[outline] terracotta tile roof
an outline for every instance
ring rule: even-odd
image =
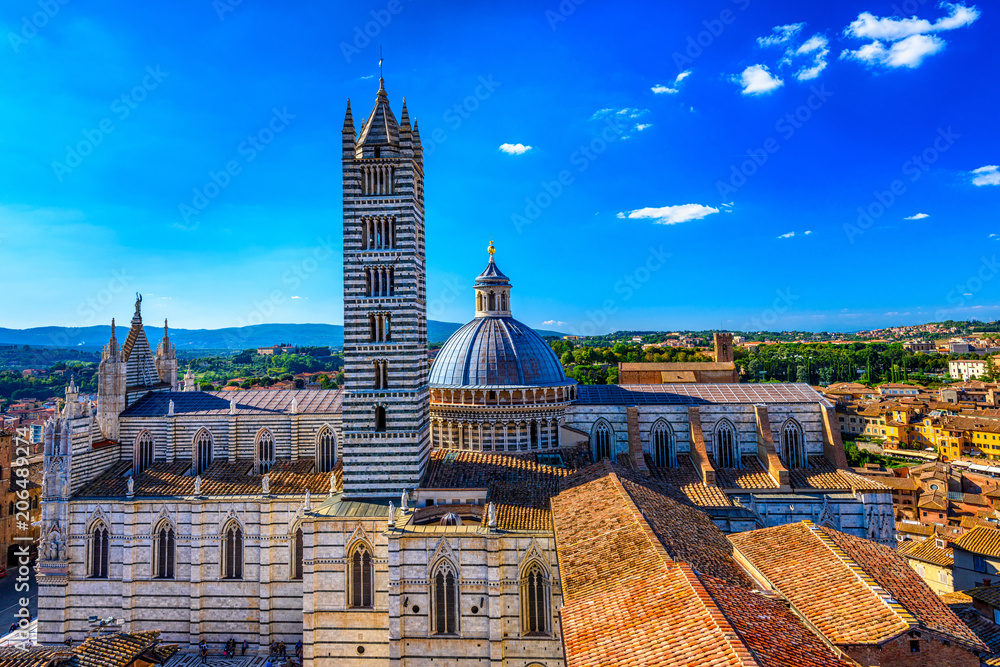
[[[823,456],[808,456],[810,468],[789,468],[789,478],[791,487],[797,489],[824,489],[852,491],[863,490],[875,491],[877,490],[890,490],[881,480],[870,477],[864,477],[850,471],[838,469]]]
[[[496,504],[498,527],[507,530],[549,530],[552,526],[549,499],[559,492],[560,481],[570,473],[569,469],[539,464],[533,458],[474,452],[449,452],[434,449],[431,453],[427,477],[422,486],[428,488],[488,488],[488,500]]]
[[[904,542],[897,547],[897,552],[905,557],[936,565],[943,567],[952,567],[954,562],[952,549],[938,547],[935,539],[928,539],[920,542],[912,541]]]
[[[977,609],[967,606],[955,610],[956,614],[965,624],[982,642],[988,646],[992,653],[981,657],[981,664],[990,667],[1000,667],[1000,626],[985,617]]]
[[[655,479],[674,488],[695,505],[706,507],[725,507],[732,506],[732,502],[720,486],[710,487],[705,485],[687,455],[678,455],[678,467],[649,467],[650,475]]]
[[[719,468],[710,454],[713,466],[716,471],[716,482],[719,487],[730,489],[777,489],[780,485],[775,481],[761,464],[757,456],[741,456],[743,468]]]
[[[829,529],[815,527],[810,521],[728,536],[740,551],[777,589],[827,637],[836,644],[880,644],[911,628],[918,626],[978,650],[982,644],[935,595],[901,557],[888,547]]]
[[[934,527],[926,524],[918,524],[906,522],[896,522],[896,532],[913,535],[930,536],[934,534]]]
[[[178,650],[177,645],[160,645],[159,641],[160,631],[151,631],[131,634],[123,633],[89,638],[83,643],[71,649],[66,647],[33,647],[27,650],[12,648],[0,648],[0,667],[129,667],[141,658],[144,664],[165,664]]]
[[[823,641],[804,626],[801,621],[787,606],[783,600],[770,598],[758,592],[739,587],[707,575],[699,575],[700,579],[708,592],[762,666],[815,667],[841,667],[858,664],[848,657],[838,658]]]
[[[202,475],[201,496],[261,495],[263,475],[253,474],[253,461],[216,460]],[[156,463],[135,477],[134,491],[136,497],[194,496],[195,477],[188,474],[191,467],[190,459]],[[313,459],[301,459],[296,461],[278,460],[270,470],[270,491],[272,495],[303,495],[308,488],[312,494],[327,494],[330,489],[330,473],[316,473]],[[76,497],[123,497],[127,494],[128,474],[132,467],[130,461],[120,461],[77,492]],[[337,488],[342,484],[342,462],[338,462],[334,472]]]
[[[964,592],[971,598],[975,599],[995,607],[1000,608],[1000,586],[995,587],[991,586],[987,586],[970,589]]]
[[[949,506],[947,497],[939,493],[923,493],[918,502],[918,508],[922,509],[947,510]]]
[[[670,497],[649,486],[650,482],[646,480],[635,481],[619,477],[619,482],[651,528],[668,555],[675,561],[688,562],[696,571],[707,573],[729,582],[749,587],[754,583],[732,557],[733,549],[732,545],[707,514],[687,504]]]
[[[915,479],[907,477],[883,476],[871,476],[861,475],[869,479],[873,479],[884,485],[896,490],[915,491],[920,488]]]
[[[632,579],[609,590],[567,599],[561,611],[564,647],[567,667],[588,667],[610,665],[625,667],[672,667],[684,665],[710,665],[714,667],[737,667],[758,665],[691,571],[684,566],[661,564],[643,580]]]
[[[973,553],[996,558],[1000,558],[1000,530],[983,526],[978,526],[964,534],[954,541],[953,546]]]
[[[738,384],[692,383],[640,385],[578,385],[578,403],[589,405],[634,405],[657,404],[692,405],[738,403],[756,404],[761,403],[815,403],[829,405],[827,401],[809,385],[796,383],[742,383]]]
[[[960,591],[956,591],[954,592],[944,593],[938,594],[939,599],[947,605],[954,611],[959,607],[963,605],[968,605],[972,603],[972,598],[965,593]]]
[[[914,616],[922,627],[943,636],[947,636],[974,648],[982,648],[976,639],[945,604],[937,597],[914,570],[890,548],[874,542],[826,528],[819,529],[856,563],[880,586],[885,590],[907,611]]]
[[[810,633],[782,603],[766,600],[749,591],[751,581],[729,556],[731,547],[711,520],[699,511],[642,483],[661,484],[654,479],[638,481],[624,476],[607,461],[605,467],[587,471],[587,475],[604,475],[578,482],[551,500],[565,604],[561,613],[567,667],[602,665],[668,667],[686,665],[786,667],[834,667],[853,663],[838,661],[820,639]],[[721,575],[696,574],[696,570]]]

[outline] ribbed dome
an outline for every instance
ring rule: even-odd
[[[536,386],[550,386],[576,384],[564,375],[561,364],[550,346],[532,329],[510,317],[478,317],[454,333],[440,350],[431,369],[430,384],[435,387]]]

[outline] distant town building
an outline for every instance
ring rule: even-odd
[[[257,348],[257,354],[262,355],[287,354],[295,350],[294,346],[282,345],[273,345],[275,346]]]
[[[986,375],[986,360],[960,359],[949,361],[949,375],[953,378],[957,378],[966,381]]]

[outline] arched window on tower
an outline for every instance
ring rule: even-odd
[[[163,521],[157,529],[154,536],[152,563],[154,567],[154,577],[161,579],[173,579],[175,575],[175,533],[172,525],[167,521]]]
[[[359,542],[351,551],[348,584],[349,588],[348,595],[351,607],[364,608],[373,608],[373,556],[369,547],[364,543]]]
[[[275,452],[274,439],[272,433],[267,429],[262,429],[258,434],[256,440],[257,469],[259,474],[263,475],[268,473],[275,461]]]
[[[334,433],[330,427],[324,426],[320,431],[317,437],[316,466],[318,472],[329,472],[334,468],[336,461],[336,438]]]
[[[459,592],[456,569],[449,561],[442,561],[438,566],[432,578],[432,634],[456,634],[458,630],[458,608]]]
[[[524,571],[521,581],[521,608],[522,634],[526,636],[544,636],[550,634],[549,621],[549,610],[550,588],[549,579],[545,570],[539,562],[532,562]]]
[[[292,537],[291,545],[290,564],[290,580],[303,580],[304,548],[304,535],[301,526],[299,526]]]
[[[374,415],[375,419],[375,432],[384,432],[387,430],[386,409],[382,406],[376,406]]]
[[[804,433],[799,423],[795,420],[790,418],[783,424],[781,432],[781,444],[780,455],[783,463],[789,468],[803,468],[808,466],[804,443]]]
[[[234,520],[229,523],[223,533],[223,538],[221,548],[221,573],[223,579],[243,579],[244,537],[241,526]]]
[[[614,433],[612,428],[608,422],[602,419],[595,426],[592,435],[592,448],[595,462],[606,458],[613,459],[613,451]]]
[[[143,430],[137,437],[135,441],[133,465],[134,474],[137,475],[147,469],[154,462],[154,444],[152,436],[148,430]]]
[[[195,438],[195,474],[200,475],[206,471],[211,464],[213,459],[213,439],[210,433],[207,429],[200,429]]]
[[[739,447],[735,429],[729,420],[723,419],[717,425],[715,429],[715,458],[717,466],[721,468],[737,468],[742,467],[739,451]]]
[[[98,521],[92,528],[91,533],[90,574],[92,578],[106,579],[109,575],[110,553],[110,533],[108,528],[104,522]]]
[[[650,433],[650,442],[651,452],[654,464],[659,467],[673,467],[677,465],[674,434],[668,422],[660,418],[653,426]]]

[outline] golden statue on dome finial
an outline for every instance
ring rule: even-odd
[[[488,248],[488,252],[491,257],[495,254],[496,250],[491,236],[490,244]]]

